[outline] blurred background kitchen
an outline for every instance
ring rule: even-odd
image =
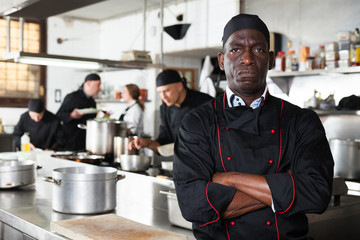
[[[174,68],[187,75],[189,83],[196,90],[200,81],[200,74],[205,56],[210,55],[216,73],[216,54],[221,48],[221,30],[228,17],[239,12],[256,13],[268,24],[276,39],[276,52],[294,50],[299,59],[301,47],[308,46],[308,56],[315,57],[319,50],[319,46],[331,42],[339,42],[339,34],[343,33],[342,40],[348,41],[360,24],[357,15],[360,5],[357,1],[351,0],[344,1],[332,0],[326,2],[301,0],[295,1],[278,0],[274,1],[238,1],[234,0],[212,1],[201,0],[191,1],[164,1],[163,22],[164,27],[176,24],[191,24],[183,38],[177,40],[161,30],[160,8],[158,0],[147,1],[146,11],[144,15],[144,2],[129,3],[125,1],[108,0],[82,7],[74,11],[55,10],[48,15],[42,11],[32,13],[24,12],[25,17],[24,51],[85,58],[121,60],[125,51],[147,51],[153,64],[163,64],[168,68]],[[56,114],[64,97],[79,87],[87,73],[97,71],[102,79],[102,90],[99,95],[97,101],[101,108],[112,110],[114,119],[118,117],[125,106],[115,101],[116,93],[126,84],[133,83],[147,90],[147,100],[144,117],[145,124],[144,133],[154,137],[157,131],[159,98],[155,91],[155,76],[161,70],[155,67],[134,69],[104,67],[97,70],[89,70],[70,67],[59,67],[49,66],[45,68],[34,65],[13,65],[1,61],[0,106],[0,118],[8,130],[18,122],[20,114],[26,110],[25,98],[42,96],[46,102],[46,108]],[[305,102],[312,98],[316,89],[323,99],[333,94],[336,106],[342,98],[353,94],[360,95],[358,68],[346,67],[342,66],[341,71],[334,70],[335,64],[329,62],[323,71],[313,71],[307,70],[303,73],[276,74],[275,70],[269,74],[269,87],[272,94],[280,96],[302,107],[306,106]],[[15,17],[11,32],[11,51],[19,51],[19,26]],[[6,19],[1,19],[1,55],[6,54],[6,36],[7,28]],[[14,1],[0,2],[0,11],[9,10]],[[40,25],[26,27],[32,21],[39,22]],[[16,67],[23,70],[21,75],[12,70]],[[349,66],[353,63],[349,51]],[[40,40],[40,46],[31,46]],[[356,41],[352,47],[356,50]]]
[[[4,132],[0,136],[0,152],[13,150],[11,134],[21,115],[26,112],[29,99],[38,97],[44,101],[46,110],[56,114],[66,95],[78,89],[83,84],[86,74],[97,73],[101,78],[101,90],[95,98],[96,108],[111,113],[110,118],[118,119],[127,106],[121,98],[122,88],[128,84],[135,84],[140,88],[141,98],[145,105],[143,134],[154,139],[158,134],[160,122],[159,108],[161,100],[156,90],[155,76],[164,68],[174,69],[187,79],[188,88],[219,94],[226,86],[225,75],[220,72],[217,61],[217,54],[221,49],[221,39],[223,27],[229,18],[239,13],[257,14],[267,25],[271,33],[271,46],[276,55],[276,63],[273,70],[269,71],[267,80],[270,93],[302,107],[312,108],[318,113],[325,127],[328,139],[350,139],[350,143],[334,141],[331,144],[336,164],[335,175],[348,179],[347,186],[351,188],[352,194],[359,195],[360,184],[351,187],[351,183],[360,183],[360,154],[357,147],[360,136],[359,105],[360,87],[360,2],[356,0],[271,0],[140,0],[136,1],[118,0],[64,0],[60,1],[38,0],[0,0],[0,83],[0,117]],[[309,219],[326,229],[331,218],[331,212],[322,219],[313,216]],[[360,212],[360,201],[356,200],[356,207],[338,212],[337,216]],[[345,189],[341,188],[334,191],[343,194]],[[354,151],[354,155],[346,155],[345,151]]]

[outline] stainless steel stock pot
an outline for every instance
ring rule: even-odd
[[[45,177],[44,180],[53,183],[52,192],[52,206],[53,210],[64,213],[75,214],[94,214],[106,212],[113,210],[116,206],[116,185],[117,181],[125,177],[117,174],[117,169],[110,167],[87,166],[85,167],[76,167],[58,168],[53,170],[52,177]]]

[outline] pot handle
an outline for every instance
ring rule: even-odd
[[[81,129],[86,130],[87,128],[85,124],[77,124],[77,127]]]
[[[160,194],[162,194],[172,196],[176,196],[176,193],[174,192],[175,190],[176,189],[172,190],[160,190]]]
[[[42,178],[42,179],[47,182],[54,183],[58,185],[61,185],[61,180],[57,180],[52,178],[53,177],[47,176],[45,177]]]
[[[127,176],[119,174],[118,174],[116,178],[116,181],[118,181],[123,179]]]

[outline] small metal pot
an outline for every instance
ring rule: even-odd
[[[45,177],[44,180],[53,183],[52,194],[52,207],[55,211],[64,213],[75,214],[94,214],[112,211],[116,206],[116,184],[118,180],[124,178],[124,176],[117,175],[117,169],[110,167],[94,167],[89,166],[85,167],[71,167],[54,169],[52,173],[52,177]]]
[[[27,185],[32,184],[35,182],[35,174],[36,176],[35,169],[36,169],[35,162],[31,160],[27,160],[25,161],[0,161],[0,188],[10,188]]]
[[[344,139],[334,138],[329,140],[329,143],[334,160],[335,165],[334,166],[334,177],[341,177],[347,179],[351,179],[356,180],[360,179],[360,139]]]
[[[121,169],[125,171],[140,172],[145,171],[150,168],[152,157],[144,155],[124,155],[126,154],[122,155],[121,154],[120,159]]]
[[[123,155],[137,155],[139,151],[135,148],[131,149],[133,150],[128,150],[127,148],[129,144],[134,138],[130,137],[125,137],[115,136],[114,139],[114,161],[118,163],[120,163],[120,156]]]

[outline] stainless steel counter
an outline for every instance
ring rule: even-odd
[[[0,219],[1,223],[0,232],[0,239],[40,239],[44,240],[55,239],[66,239],[50,231],[50,223],[53,221],[91,216],[89,215],[75,215],[59,213],[52,210],[52,183],[46,182],[41,178],[44,176],[51,176],[54,168],[66,167],[84,165],[82,163],[50,157],[50,153],[43,152],[36,154],[36,160],[41,169],[37,170],[37,176],[35,184],[18,188],[5,190],[0,190]],[[140,223],[157,227],[162,229],[187,235],[190,240],[195,238],[190,230],[174,226],[169,222],[167,212],[167,200],[165,195],[158,193],[162,190],[166,190],[174,188],[172,181],[134,173],[119,171],[120,174],[126,175],[125,179],[118,181],[117,186],[117,206],[113,213]],[[90,167],[98,167],[91,165],[86,165]]]
[[[51,176],[54,168],[66,167],[83,165],[83,163],[49,157],[51,155],[45,152],[36,155],[36,160],[38,165],[42,166],[42,169],[37,170],[37,178],[35,184],[14,189],[4,190],[0,190],[0,240],[21,240],[26,239],[57,240],[66,238],[50,231],[50,223],[53,221],[85,217],[91,215],[73,215],[56,212],[52,210],[52,183],[45,182],[42,178],[44,176]],[[175,188],[173,182],[169,180],[143,175],[142,174],[119,171],[120,174],[126,175],[125,179],[121,180],[117,182],[117,207],[112,213],[132,220],[140,223],[161,228],[162,229],[187,235],[189,240],[195,240],[192,231],[172,225],[169,221],[167,209],[167,196],[159,193],[162,190],[167,190]],[[357,225],[360,220],[360,196],[341,196],[341,204],[335,207],[332,200],[328,209],[321,215],[313,214],[309,214],[309,234],[317,239],[346,239],[358,239],[353,236],[359,236],[360,230]],[[98,167],[91,165],[86,165],[89,167]]]

